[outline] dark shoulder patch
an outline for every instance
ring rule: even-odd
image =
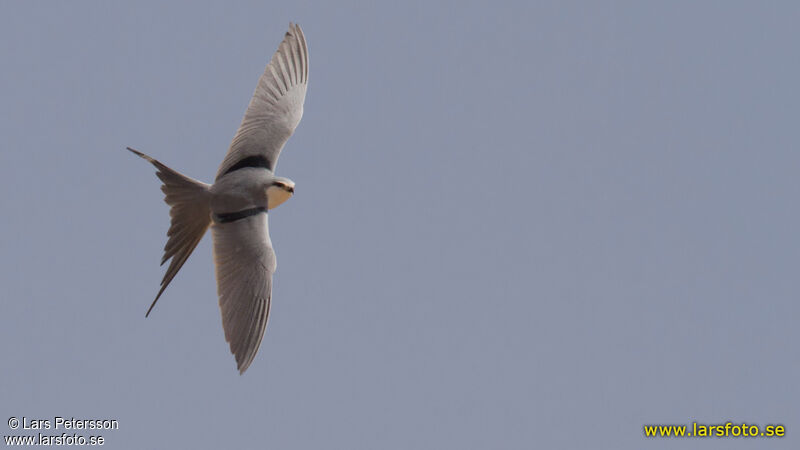
[[[262,207],[256,207],[231,213],[215,214],[213,216],[215,222],[220,223],[228,223],[244,219],[263,212],[266,213],[268,208]]]
[[[271,162],[267,158],[262,155],[253,155],[240,160],[229,168],[222,174],[223,176],[234,171],[241,169],[250,167],[253,168],[264,168],[269,170],[273,169]]]

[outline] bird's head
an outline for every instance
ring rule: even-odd
[[[295,183],[287,178],[275,177],[267,187],[268,209],[273,209],[288,200],[294,194]]]

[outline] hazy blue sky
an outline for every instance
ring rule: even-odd
[[[800,302],[800,176],[799,4],[795,2],[236,2],[5,2],[0,3],[0,356],[0,434],[8,435],[7,417],[115,418],[121,429],[104,432],[106,448],[277,449],[800,449]],[[270,214],[270,229],[278,260],[270,322],[258,357],[242,377],[223,337],[208,235],[146,320],[144,316],[164,271],[159,265],[169,217],[152,167],[123,149],[130,145],[195,178],[210,182],[235,132],[257,80],[291,21],[300,22],[310,45],[311,73],[303,120],[281,156],[276,172],[297,182],[296,197]],[[785,439],[646,440],[642,424],[725,423],[785,424]]]

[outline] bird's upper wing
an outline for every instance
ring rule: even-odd
[[[249,366],[257,353],[266,327],[271,303],[272,277],[276,267],[276,260],[268,232],[267,213],[262,211],[249,210],[251,215],[246,212],[216,216],[212,231],[219,301],[225,337],[236,360],[239,371],[243,373]]]
[[[302,31],[298,25],[290,24],[289,30],[260,78],[240,126],[224,159],[217,173],[217,179],[230,171],[243,167],[264,167],[274,171],[278,157],[282,148],[301,120],[308,78],[308,52],[305,38]]]

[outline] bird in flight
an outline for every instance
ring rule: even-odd
[[[266,327],[271,304],[272,278],[276,268],[276,259],[268,232],[268,212],[289,199],[294,193],[295,182],[274,175],[277,160],[283,147],[301,120],[308,79],[308,50],[304,35],[299,25],[290,24],[289,29],[259,80],[240,126],[218,171],[214,183],[210,185],[190,178],[168,167],[152,157],[129,147],[130,151],[150,162],[157,169],[156,174],[161,181],[166,203],[170,206],[171,222],[161,264],[171,260],[162,280],[160,290],[146,313],[147,317],[161,295],[194,250],[210,226],[212,233],[218,296],[225,338],[236,360],[240,375],[250,366],[259,348]]]

